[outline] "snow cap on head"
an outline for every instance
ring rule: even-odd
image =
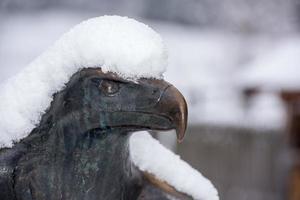
[[[83,68],[90,67],[101,67],[104,72],[114,72],[125,79],[152,78],[162,78],[166,69],[167,61],[167,56],[166,49],[161,38],[156,32],[146,25],[130,18],[117,16],[104,16],[102,17],[92,18],[77,25],[59,39],[56,43],[30,64],[21,72],[4,83],[0,87],[0,147],[11,147],[14,141],[18,141],[28,135],[31,131],[39,122],[42,115],[49,106],[53,98],[53,94],[61,90],[73,74]]]

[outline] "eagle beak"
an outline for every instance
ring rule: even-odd
[[[160,99],[157,105],[159,110],[171,119],[172,122],[176,131],[177,137],[178,142],[181,142],[184,138],[187,126],[187,117],[188,115],[187,104],[184,97],[183,96],[178,90],[178,89],[171,85],[169,85],[164,91],[162,94]]]

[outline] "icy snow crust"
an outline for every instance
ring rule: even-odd
[[[14,141],[18,141],[28,135],[35,126],[39,123],[41,116],[49,106],[54,94],[62,89],[72,75],[79,70],[85,67],[101,67],[104,72],[110,71],[119,74],[122,78],[135,79],[142,77],[150,78],[161,78],[166,68],[167,62],[167,56],[166,49],[160,36],[150,28],[144,24],[129,18],[116,16],[104,16],[87,20],[76,26],[60,38],[56,43],[18,74],[2,84],[0,86],[0,147],[11,147]]]
[[[219,199],[217,191],[210,181],[201,175],[198,171],[194,169],[185,162],[181,160],[179,156],[174,154],[163,146],[147,132],[136,132],[131,136],[130,141],[130,151],[131,157],[134,163],[140,170],[149,172],[154,175],[161,180],[166,182],[172,186],[177,190],[181,192],[185,193],[191,196],[197,200],[217,200]]]

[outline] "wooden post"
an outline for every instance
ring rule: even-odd
[[[298,91],[283,91],[281,92],[281,96],[285,103],[287,110],[288,117],[287,120],[287,131],[289,135],[289,140],[292,145],[292,147],[298,149],[296,150],[300,150],[300,90]]]
[[[300,90],[298,91],[283,91],[281,92],[281,96],[285,103],[287,110],[288,117],[287,120],[287,131],[289,135],[289,140],[292,146],[296,153],[295,164],[293,167],[291,175],[289,190],[289,200],[300,200]]]

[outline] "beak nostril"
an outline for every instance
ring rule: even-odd
[[[158,89],[154,89],[153,91],[152,89],[152,95],[156,94],[158,91]]]

